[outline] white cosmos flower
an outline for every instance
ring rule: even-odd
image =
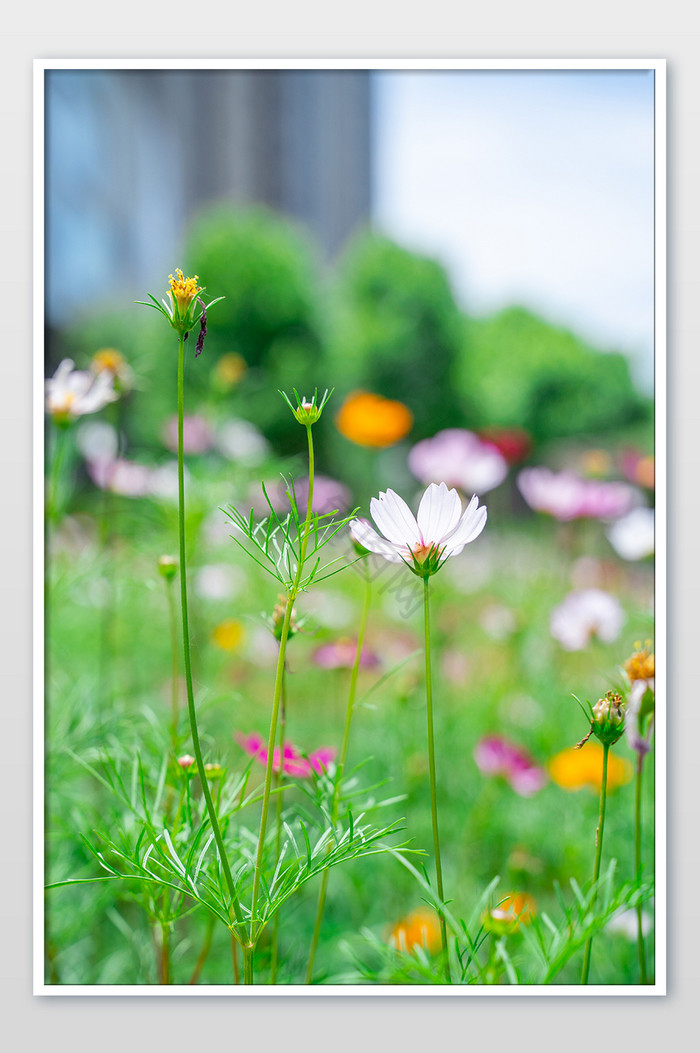
[[[54,376],[46,381],[46,410],[59,422],[69,422],[80,416],[96,412],[119,397],[114,388],[114,379],[112,374],[107,371],[97,374],[85,371],[75,371],[73,360],[65,359],[59,365]]]
[[[430,484],[422,497],[416,518],[402,498],[390,489],[370,501],[370,512],[381,535],[365,520],[355,519],[349,524],[352,538],[366,549],[396,563],[405,562],[418,576],[427,577],[436,572],[445,560],[458,553],[482,532],[487,518],[487,508],[479,505],[477,495],[473,497],[464,512],[458,492],[442,482]]]

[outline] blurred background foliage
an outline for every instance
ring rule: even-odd
[[[518,305],[485,318],[468,317],[458,306],[444,266],[366,230],[359,231],[334,265],[324,264],[311,238],[293,222],[264,207],[242,208],[222,203],[201,212],[189,229],[182,263],[187,273],[197,273],[210,296],[226,296],[210,314],[204,358],[188,368],[188,402],[215,421],[238,416],[259,427],[278,456],[300,453],[304,438],[292,417],[280,411],[276,390],[336,388],[332,405],[320,424],[320,470],[366,491],[386,483],[386,473],[405,463],[405,445],[389,450],[364,449],[339,434],[333,423],[345,396],[363,389],[405,403],[413,416],[411,444],[448,427],[525,429],[532,441],[531,457],[536,461],[544,446],[560,440],[604,440],[609,446],[631,440],[649,450],[653,401],[636,388],[625,355],[598,349]],[[176,402],[172,344],[156,316],[137,306],[81,317],[58,334],[54,349],[56,360],[69,355],[81,368],[100,346],[122,351],[149,398],[146,413],[138,392],[123,411],[121,427],[129,445],[154,454],[161,449],[163,427]]]

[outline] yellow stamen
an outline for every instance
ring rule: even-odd
[[[170,294],[177,304],[180,314],[184,314],[188,310],[191,303],[202,289],[197,285],[198,279],[198,274],[193,277],[185,277],[181,269],[176,269],[176,278],[169,274],[169,279],[171,290]]]

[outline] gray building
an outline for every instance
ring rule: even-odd
[[[303,223],[327,260],[333,258],[356,229],[369,221],[371,202],[371,72],[359,70],[75,70],[46,71],[46,268],[48,325],[59,326],[83,306],[160,284],[165,259],[168,270],[177,264],[188,221],[207,204],[225,199],[242,204],[263,203]]]

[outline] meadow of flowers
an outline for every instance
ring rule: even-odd
[[[590,433],[548,459],[523,427],[431,427],[422,399],[346,386],[341,362],[311,388],[276,389],[273,370],[256,372],[250,405],[265,401],[265,423],[245,411],[246,356],[230,349],[208,361],[208,332],[232,291],[175,271],[161,297],[146,298],[171,346],[169,377],[140,376],[126,348],[95,348],[81,363],[65,357],[46,382],[47,458],[45,978],[50,985],[452,985],[645,985],[654,984],[654,465],[648,446]],[[125,414],[144,419],[165,391],[173,401],[160,423],[158,455],[145,458],[129,445]],[[432,377],[425,375],[425,403],[436,397]],[[294,427],[289,453],[278,440]]]

